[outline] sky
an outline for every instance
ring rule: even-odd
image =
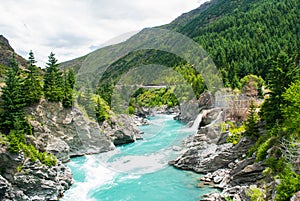
[[[31,49],[34,52],[38,65],[43,67],[47,61],[50,52],[54,52],[59,62],[70,60],[86,54],[113,41],[129,36],[138,31],[146,27],[151,27],[166,24],[170,22],[183,13],[199,7],[205,0],[0,0],[0,33],[6,37],[16,52],[25,58],[28,58],[28,53]]]

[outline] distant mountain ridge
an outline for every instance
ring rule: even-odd
[[[235,88],[239,86],[239,80],[249,74],[255,74],[261,76],[266,80],[271,61],[282,51],[286,52],[297,61],[299,60],[300,22],[300,2],[296,0],[213,0],[203,4],[198,8],[182,15],[169,24],[160,26],[158,28],[173,30],[189,37],[195,41],[205,49],[213,60],[222,75],[225,86]],[[132,67],[142,64],[157,63],[168,66],[167,64],[174,60],[174,56],[159,52],[150,50],[148,51],[142,51],[132,52],[122,58],[118,58],[115,62],[106,68],[108,70],[103,75],[99,81],[99,86],[111,82],[116,83],[121,74],[125,73]],[[63,63],[62,67],[67,66],[79,69],[85,61],[86,56]],[[114,51],[118,48],[118,44],[97,50],[90,54],[96,53],[100,55],[110,49]],[[131,37],[131,41],[143,34],[143,30],[137,34]]]
[[[16,60],[19,62],[21,66],[25,67],[27,65],[27,61],[21,56],[16,53],[9,43],[8,39],[7,39],[2,35],[0,35],[0,64],[7,66],[9,66],[9,62],[11,57],[14,55]]]

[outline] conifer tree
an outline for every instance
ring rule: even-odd
[[[64,73],[64,96],[62,102],[63,106],[66,108],[71,108],[73,103],[73,90],[75,82],[75,74],[73,70],[69,68],[68,73],[65,70]]]
[[[42,88],[40,79],[41,79],[39,75],[38,76],[37,68],[35,65],[36,61],[35,60],[34,55],[32,51],[30,51],[29,54],[28,65],[29,63],[28,68],[29,72],[27,73],[27,77],[25,78],[23,88],[23,92],[26,104],[29,105],[33,104],[37,102],[41,99],[42,95]]]
[[[16,122],[19,124],[23,124],[24,122],[24,115],[23,108],[25,105],[24,99],[22,95],[21,82],[20,74],[18,64],[14,58],[13,57],[10,61],[10,68],[7,74],[7,76],[5,82],[5,86],[2,90],[1,101],[2,99],[1,106],[1,117],[0,115],[1,120],[0,122],[1,126],[1,130],[5,133],[9,133],[10,130],[14,129]]]
[[[297,67],[295,62],[285,52],[281,52],[273,63],[270,71],[268,80],[270,81],[268,86],[271,92],[269,93],[270,97],[265,101],[262,107],[262,117],[266,122],[268,127],[272,127],[277,122],[281,124],[283,121],[283,116],[281,108],[286,106],[287,103],[282,96],[285,91],[289,86],[292,82],[296,81],[299,77],[299,67]]]
[[[52,102],[58,102],[63,100],[64,93],[63,86],[63,81],[62,72],[60,71],[58,67],[57,60],[55,57],[55,54],[51,52],[50,56],[48,57],[49,59],[46,68],[46,72],[44,76],[44,95],[46,99]]]
[[[256,108],[253,99],[250,104],[249,113],[249,115],[246,122],[246,134],[250,136],[258,136],[259,132],[257,122],[258,124],[258,116],[256,112]]]

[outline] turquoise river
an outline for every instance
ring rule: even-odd
[[[118,147],[116,150],[110,152],[73,158],[67,165],[72,170],[74,181],[72,188],[66,192],[65,196],[60,200],[67,201],[198,201],[202,195],[212,191],[213,189],[207,187],[201,188],[197,188],[198,180],[201,175],[188,171],[178,170],[167,164],[169,160],[175,159],[181,152],[180,149],[183,140],[196,131],[195,126],[187,129],[186,125],[174,120],[172,115],[158,115],[150,118],[152,124],[145,126],[141,126],[140,130],[144,132],[143,139],[131,144]]]

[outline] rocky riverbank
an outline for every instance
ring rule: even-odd
[[[263,163],[255,163],[255,157],[246,157],[246,154],[250,147],[255,143],[253,139],[246,137],[242,138],[238,144],[234,145],[230,143],[226,143],[226,139],[230,134],[228,131],[224,132],[221,131],[220,123],[224,122],[224,111],[220,108],[213,108],[215,109],[204,110],[202,120],[199,126],[199,130],[196,134],[191,136],[184,142],[185,146],[185,152],[175,160],[169,163],[180,169],[191,170],[200,173],[205,174],[204,178],[200,178],[198,186],[209,185],[221,189],[220,193],[213,193],[203,198],[202,200],[224,200],[229,197],[235,200],[249,200],[246,192],[250,186],[260,181],[263,177],[262,172],[265,168]]]
[[[32,201],[57,200],[62,197],[65,191],[69,189],[72,184],[72,177],[71,170],[64,165],[60,162],[59,160],[55,166],[49,167],[43,164],[37,159],[34,163],[28,158],[24,157],[24,153],[20,152],[17,154],[11,154],[7,151],[5,146],[1,146],[0,153],[1,174],[0,177],[0,200],[7,201],[13,200],[20,201]]]
[[[38,160],[32,162],[29,157],[25,157],[23,151],[16,154],[9,153],[5,144],[0,144],[0,162],[1,166],[0,171],[0,200],[20,200],[29,201],[33,200],[37,201],[42,200],[57,200],[62,197],[65,191],[69,189],[72,184],[72,175],[70,169],[65,166],[62,162],[68,162],[71,157],[82,155],[99,153],[114,150],[116,145],[131,143],[142,138],[142,133],[138,130],[137,126],[150,123],[145,119],[137,116],[121,115],[113,115],[107,120],[100,125],[86,116],[79,108],[66,109],[62,107],[61,103],[53,103],[42,100],[40,103],[26,109],[28,120],[32,127],[33,134],[25,136],[27,143],[33,145],[37,150],[54,154],[58,160],[56,165],[49,167],[43,164]]]

